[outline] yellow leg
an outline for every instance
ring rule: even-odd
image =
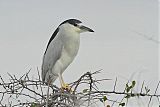
[[[61,74],[59,74],[59,78],[61,86],[61,88],[64,92],[64,90],[71,91],[72,91],[70,86],[64,82],[64,81]]]

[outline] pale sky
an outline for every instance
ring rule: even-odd
[[[158,40],[158,1],[154,0],[84,0],[78,0],[80,1],[72,0],[10,0],[0,0],[0,74],[6,78],[7,72],[19,76],[27,72],[31,67],[31,75],[36,75],[36,67],[41,68],[43,54],[49,39],[56,28],[60,23],[69,18],[75,18],[81,20],[83,24],[91,28],[96,32],[92,33],[87,33],[81,34],[81,40],[80,49],[77,56],[71,65],[67,69],[63,75],[66,82],[72,82],[79,78],[84,73],[88,71],[95,71],[103,68],[102,74],[97,75],[97,78],[110,78],[114,80],[116,76],[119,80],[119,86],[123,86],[129,80],[136,80],[140,84],[145,80],[147,86],[154,91],[158,81],[158,43],[147,39],[152,36],[154,40]],[[113,89],[112,82],[106,82],[106,85],[101,85],[102,90],[105,89]],[[134,32],[142,33],[147,36],[145,37]],[[59,85],[59,80],[55,83]],[[117,89],[122,90],[122,88],[120,87]]]

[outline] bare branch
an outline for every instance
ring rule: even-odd
[[[18,80],[14,74],[12,77],[12,75],[8,73],[9,78],[10,82],[5,82],[1,76],[0,77],[1,82],[0,83],[0,88],[2,88],[2,90],[0,90],[0,94],[3,96],[0,96],[0,107],[6,107],[7,104],[14,107],[24,106],[35,107],[41,107],[45,106],[52,107],[81,107],[79,106],[85,107],[93,105],[97,103],[97,102],[101,102],[103,103],[105,107],[108,106],[113,106],[117,104],[119,106],[124,106],[131,97],[149,97],[150,99],[148,106],[149,106],[151,101],[153,97],[157,98],[159,103],[160,94],[159,96],[157,93],[159,87],[160,81],[158,84],[156,88],[154,94],[150,93],[150,89],[149,89],[144,86],[144,82],[143,81],[142,86],[140,92],[134,93],[132,91],[135,85],[135,81],[130,82],[128,81],[124,90],[120,91],[115,90],[117,86],[118,88],[117,81],[117,77],[114,83],[114,85],[113,90],[110,91],[106,89],[107,90],[99,90],[97,84],[100,84],[106,80],[112,80],[110,79],[102,79],[96,80],[93,75],[97,75],[101,70],[96,71],[92,73],[93,72],[88,72],[82,75],[77,81],[70,83],[71,87],[72,87],[73,91],[70,91],[66,90],[62,91],[61,89],[56,86],[51,84],[49,85],[44,84],[41,80],[38,68],[37,67],[38,75],[38,79],[33,80],[29,78],[29,73],[30,71],[23,75],[22,75]],[[8,100],[8,102],[4,102],[4,97],[10,99],[12,98],[16,100],[17,98],[17,103],[13,103],[12,101]],[[122,96],[121,99],[111,99],[110,96],[114,96],[112,95],[119,97],[117,96]],[[83,87],[81,92],[80,87]],[[105,102],[107,101],[108,103]]]

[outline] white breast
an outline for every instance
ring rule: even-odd
[[[77,54],[79,49],[80,39],[80,35],[78,33],[68,32],[69,33],[65,33],[65,36],[64,34],[62,41],[63,39],[64,46],[62,50],[62,54],[60,59],[64,66],[63,65],[63,70],[62,70],[63,72],[74,59]]]
[[[62,42],[63,44],[63,48],[61,53],[61,57],[59,59],[56,63],[54,67],[54,70],[57,71],[57,69],[61,68],[60,72],[63,73],[63,72],[70,64],[74,59],[78,52],[80,43],[80,37],[79,33],[69,30],[65,31],[64,29],[63,32],[60,33]]]

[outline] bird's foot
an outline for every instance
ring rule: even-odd
[[[61,89],[64,93],[64,91],[70,92],[73,92],[71,88],[68,84],[63,84],[63,87],[62,85]]]

